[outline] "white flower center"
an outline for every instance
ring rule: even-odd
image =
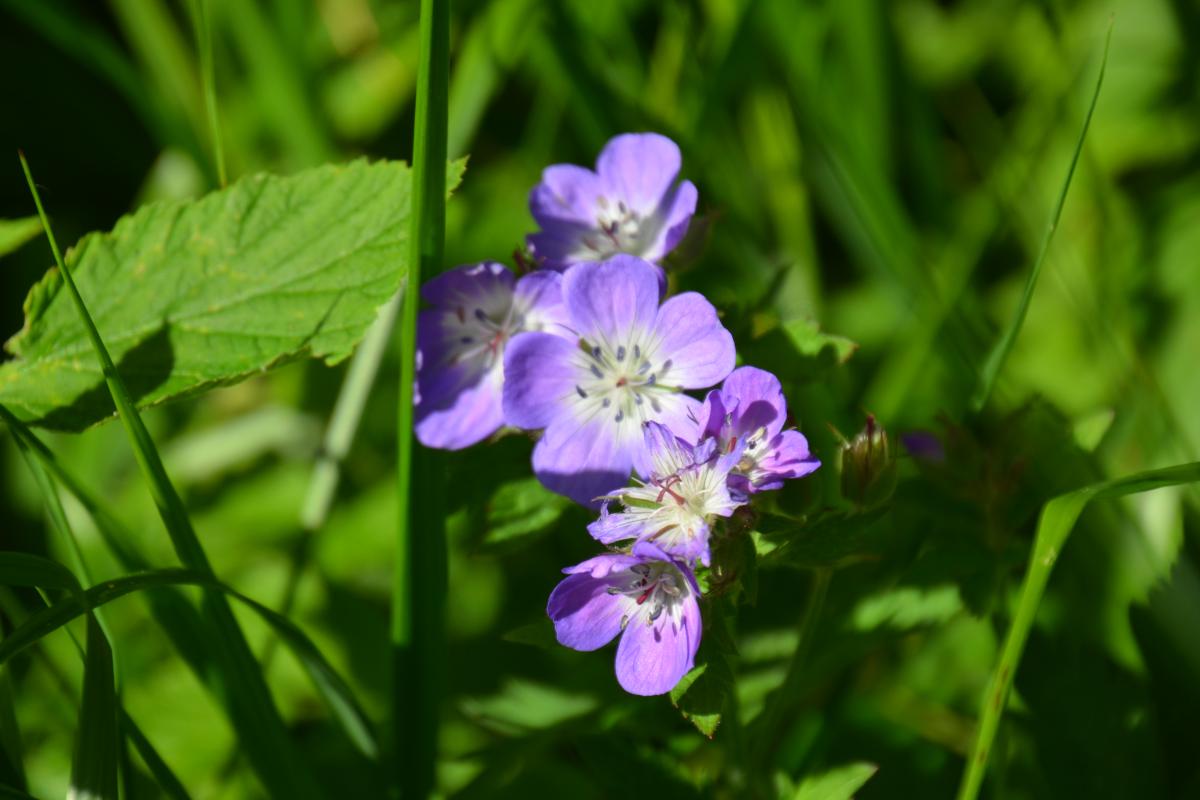
[[[643,217],[628,207],[624,201],[618,201],[614,204],[603,196],[596,199],[596,232],[582,237],[585,247],[602,259],[618,253],[625,253],[640,255],[644,249],[643,232],[646,227]]]
[[[672,620],[679,620],[682,602],[691,591],[686,579],[674,565],[667,562],[653,562],[633,565],[628,571],[621,582],[609,588],[608,593],[614,595],[623,595],[635,601],[630,613],[623,617],[621,626],[623,630],[632,618],[642,617],[647,624],[654,624],[665,611]]]
[[[651,346],[643,346],[638,336],[632,335],[627,344],[592,344],[580,339],[580,350],[575,360],[577,375],[575,406],[582,417],[590,418],[598,414],[608,414],[618,426],[628,425],[636,435],[641,436],[641,423],[662,413],[661,397],[677,390],[665,383],[674,367],[670,358],[657,363]]]

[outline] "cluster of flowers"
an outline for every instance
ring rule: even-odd
[[[554,589],[546,608],[562,644],[580,651],[596,650],[619,636],[616,675],[623,689],[642,696],[666,693],[690,670],[702,635],[696,565],[710,566],[710,527],[762,491],[780,488],[784,480],[809,474],[819,466],[799,431],[785,430],[786,402],[776,376],[749,366],[735,369],[735,344],[709,301],[693,291],[661,300],[667,284],[659,262],[684,237],[698,200],[694,184],[677,180],[681,162],[678,146],[658,134],[625,134],[608,142],[593,171],[573,165],[551,165],[530,195],[531,212],[542,230],[526,240],[538,268],[519,278],[497,262],[463,266],[433,278],[422,289],[429,307],[419,318],[417,436],[427,446],[456,450],[480,442],[504,426],[542,432],[533,452],[533,471],[546,487],[600,512],[588,531],[611,550],[563,571],[569,576]],[[711,388],[703,403],[683,391]]]

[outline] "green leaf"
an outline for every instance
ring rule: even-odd
[[[877,772],[878,767],[869,763],[857,762],[828,770],[820,774],[805,777],[792,796],[793,800],[848,800]]]
[[[75,591],[80,588],[75,576],[65,567],[46,558],[18,552],[5,552],[0,555],[0,585],[19,587],[38,587],[49,590]]]
[[[882,509],[862,514],[830,513],[808,523],[769,515],[761,518],[754,534],[758,551],[765,565],[784,565],[808,569],[844,566],[853,563],[878,557],[882,551],[889,528],[888,518]]]
[[[402,284],[408,256],[410,172],[403,163],[357,161],[344,165],[318,167],[289,177],[256,174],[192,203],[167,202],[148,205],[120,220],[111,232],[87,234],[65,258],[103,339],[138,405],[145,407],[237,380],[296,358],[312,356],[334,363],[348,356],[384,304]],[[113,415],[113,406],[80,317],[54,268],[30,292],[25,302],[25,326],[6,346],[18,358],[0,366],[0,400],[24,421],[53,429],[79,430]],[[464,162],[449,167],[448,186],[457,185]]]
[[[684,718],[693,724],[699,732],[710,739],[714,736],[722,718],[733,683],[731,670],[723,657],[712,658],[689,671],[670,692],[671,701],[680,711]]]
[[[484,541],[488,546],[511,545],[532,539],[549,528],[570,505],[570,501],[544,488],[536,478],[530,477],[505,483],[498,488],[487,507],[488,531]]]
[[[845,337],[822,332],[818,323],[807,319],[798,319],[782,323],[781,328],[794,348],[799,354],[812,358],[822,358],[831,356],[837,364],[845,363],[858,348],[858,344]]]
[[[1111,498],[1200,481],[1200,461],[1168,468],[1148,471],[1105,482],[1094,484],[1054,498],[1043,506],[1039,519],[1029,566],[1023,583],[1019,602],[1002,650],[983,697],[977,734],[958,795],[959,800],[975,800],[981,787],[991,749],[1026,642],[1053,567],[1082,511],[1092,500]]]
[[[36,237],[41,231],[41,225],[38,216],[32,216],[14,220],[0,219],[0,256],[13,252],[29,241]]]
[[[348,685],[337,673],[305,633],[286,618],[220,582],[194,571],[181,569],[159,569],[106,581],[65,599],[31,616],[0,643],[0,666],[32,644],[83,614],[133,592],[187,585],[194,585],[217,589],[240,601],[261,616],[290,649],[305,670],[317,691],[354,744],[368,757],[375,758],[379,751],[370,723]],[[15,553],[0,553],[0,575],[19,574],[22,565],[47,560]],[[45,574],[54,573],[44,564],[39,570]]]

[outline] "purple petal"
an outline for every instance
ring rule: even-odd
[[[568,269],[563,278],[563,294],[573,327],[580,337],[592,341],[602,340],[627,339],[632,332],[649,331],[655,322],[659,293],[658,275],[654,266],[634,256],[619,254],[601,263],[580,263]]]
[[[471,446],[488,437],[503,424],[502,399],[503,372],[498,365],[486,373],[475,384],[459,388],[448,405],[438,406],[432,403],[428,394],[422,394],[422,403],[416,407],[415,433],[419,441],[426,447],[455,450]]]
[[[663,694],[670,691],[692,667],[701,636],[701,624],[699,608],[694,596],[690,594],[682,600],[683,606],[679,622],[675,623],[667,613],[651,624],[647,624],[643,615],[630,621],[621,638],[616,655],[616,675],[621,686],[631,694],[647,696]]]
[[[592,231],[596,225],[597,198],[603,194],[602,182],[597,174],[583,167],[567,164],[548,166],[543,172],[541,182],[531,190],[529,201],[531,214],[542,228],[553,229],[564,223]]]
[[[547,605],[547,614],[554,623],[557,639],[561,644],[579,651],[593,651],[607,644],[621,632],[621,620],[636,607],[635,601],[624,594],[608,594],[608,589],[617,584],[619,579],[614,573],[600,579],[585,573],[571,575],[559,583],[553,591]]]
[[[685,388],[704,388],[719,382],[729,374],[735,363],[735,349],[732,336],[721,324],[714,308],[702,295],[694,292],[687,292],[668,299],[659,309],[654,329],[661,341],[656,352],[660,358],[671,360],[673,365],[663,382]]]
[[[815,471],[822,463],[811,454],[806,438],[799,431],[788,430],[780,433],[770,442],[768,454],[759,461],[753,473],[753,483],[745,488],[751,492],[774,490],[782,487],[783,480],[802,477]]]
[[[625,486],[630,477],[636,440],[633,436],[620,434],[620,426],[611,423],[609,416],[597,417],[582,423],[568,413],[554,420],[548,427],[534,449],[532,463],[535,474],[546,487],[585,506],[596,508],[600,505],[599,499]],[[627,424],[623,428],[631,429],[635,426]]]
[[[649,457],[653,475],[660,478],[672,475],[695,464],[694,449],[690,444],[676,436],[668,427],[658,422],[648,421],[643,426],[644,446]]]
[[[538,270],[522,277],[517,281],[513,293],[514,306],[524,313],[526,329],[542,329],[554,334],[568,336],[567,326],[568,319],[562,293],[562,276],[558,273],[547,270]]]
[[[631,208],[643,216],[654,213],[674,182],[680,170],[681,156],[678,146],[668,138],[655,133],[620,134],[608,142],[597,159],[597,172],[610,200],[614,202],[622,200]]]
[[[786,419],[786,402],[779,379],[769,372],[750,366],[743,366],[733,371],[725,380],[720,390],[724,406],[735,414],[734,433],[740,435],[754,432],[763,427],[767,428],[768,439],[780,432]]]
[[[526,243],[539,265],[546,271],[563,271],[579,261],[578,254],[583,237],[593,233],[592,229],[562,223],[553,229],[527,235]]]
[[[494,262],[484,262],[477,264],[459,266],[435,276],[421,287],[422,297],[431,305],[449,309],[460,307],[472,308],[495,303],[501,298],[506,305],[514,282],[513,274],[501,264]]]
[[[606,501],[601,508],[600,516],[587,526],[588,533],[595,539],[604,544],[610,544],[631,539],[635,539],[653,532],[647,530],[644,523],[632,515],[623,512],[609,513]]]
[[[683,181],[675,190],[659,213],[664,217],[662,231],[658,240],[655,244],[654,251],[659,253],[659,259],[674,249],[685,236],[697,206],[698,192],[694,184],[689,181]]]
[[[508,424],[525,429],[538,429],[550,425],[565,409],[564,399],[574,393],[575,370],[569,361],[577,348],[571,341],[545,332],[526,332],[513,337],[506,348],[504,362],[503,415]]]
[[[595,578],[602,578],[613,573],[628,569],[634,565],[640,563],[645,559],[637,555],[631,555],[616,553],[604,553],[562,570],[564,574],[579,574],[586,573]],[[638,551],[635,545],[634,552]]]
[[[652,420],[665,426],[676,436],[690,443],[698,440],[700,429],[699,418],[702,413],[702,404],[696,399],[681,393],[660,393],[656,399],[661,410],[652,416]],[[634,466],[638,475],[644,478],[649,478],[653,472],[653,465],[643,437],[634,447]]]

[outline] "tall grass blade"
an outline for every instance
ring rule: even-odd
[[[215,166],[220,187],[225,188],[227,184],[227,175],[216,93],[211,26],[208,11],[208,0],[193,0],[189,3],[196,35],[205,105]]]
[[[379,748],[369,720],[346,682],[328,662],[310,638],[290,620],[211,577],[193,570],[179,569],[158,569],[105,581],[46,608],[28,618],[0,643],[0,666],[28,647],[81,615],[131,593],[194,585],[221,592],[237,600],[259,615],[291,650],[337,721],[357,748],[370,758],[377,757]],[[64,581],[74,582],[64,568],[47,559],[22,553],[2,552],[0,556],[0,585],[15,586],[61,587]]]
[[[122,708],[120,722],[123,733],[132,741],[148,770],[165,796],[173,800],[190,800],[190,796],[182,782],[170,768],[133,719]]]
[[[1033,550],[1018,606],[1000,656],[984,694],[978,729],[958,795],[959,800],[974,800],[978,795],[985,773],[995,735],[1038,607],[1054,565],[1080,514],[1090,501],[1116,497],[1200,481],[1200,461],[1168,468],[1143,472],[1122,478],[1088,486],[1052,499],[1043,508],[1039,519]]]
[[[976,412],[980,411],[987,402],[996,379],[1018,336],[1024,321],[1048,251],[1059,223],[1064,205],[1100,93],[1104,78],[1113,26],[1110,22],[1107,32],[1099,71],[1089,106],[1063,183],[1053,210],[1046,234],[1027,280],[1017,309],[1001,337],[990,352],[981,372],[978,386],[971,399],[971,408]]]
[[[14,706],[14,690],[8,669],[0,669],[0,783],[7,784],[24,791],[27,785],[23,759],[23,748],[19,725]]]
[[[298,757],[260,669],[224,595],[209,590],[203,598],[203,612],[211,628],[209,645],[219,668],[233,724],[251,762],[267,789],[274,795],[301,798],[316,797],[315,783],[305,762]],[[179,496],[167,474],[159,454],[100,335],[58,247],[23,152],[20,161],[64,284],[81,318],[100,365],[107,386],[134,450],[134,454],[181,563],[212,580],[216,578]]]
[[[446,549],[442,494],[442,464],[436,453],[413,445],[413,389],[415,381],[416,318],[422,277],[440,271],[444,250],[449,68],[449,0],[422,0],[420,11],[420,46],[415,117],[413,163],[413,201],[410,270],[402,307],[399,335],[400,391],[398,406],[398,522],[395,585],[393,589],[392,641],[394,662],[391,728],[396,783],[403,797],[416,798],[430,796],[434,785],[438,719],[443,683]]]

